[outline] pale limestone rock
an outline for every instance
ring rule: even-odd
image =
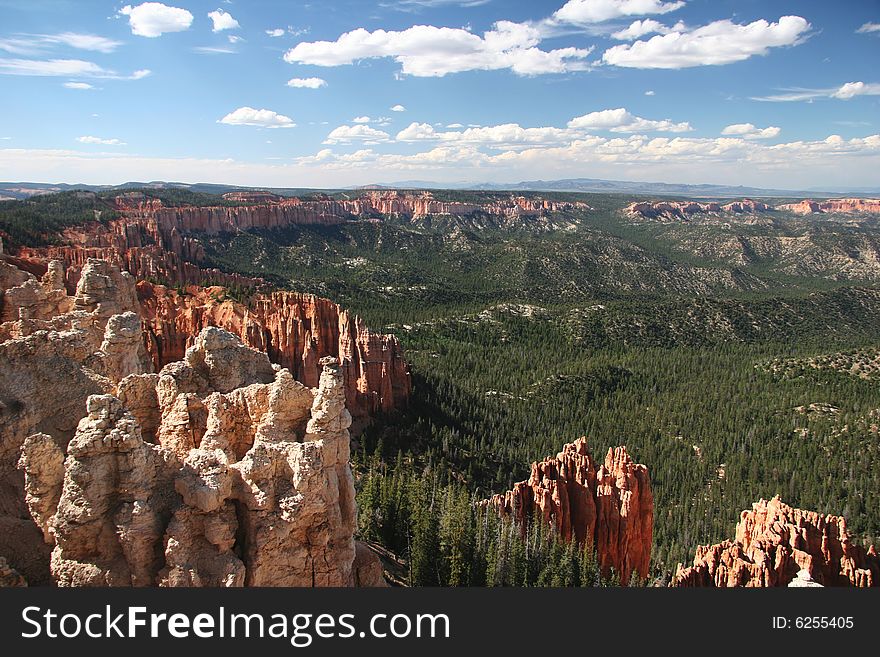
[[[103,340],[100,349],[103,355],[103,370],[108,377],[115,382],[119,382],[127,376],[133,374],[138,374],[148,371],[150,366],[143,340],[140,317],[135,313],[127,310],[125,313],[114,315],[109,318],[105,328]]]
[[[50,545],[55,542],[51,534],[51,520],[57,508],[61,495],[64,476],[64,452],[48,434],[39,433],[29,436],[23,443],[18,467],[25,472],[25,484],[26,502],[31,515],[43,533],[45,542]]]

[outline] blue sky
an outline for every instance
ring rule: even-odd
[[[554,0],[403,0],[312,2],[269,0],[174,0],[131,4],[89,0],[0,0],[0,179],[101,184],[143,179],[254,185],[331,187],[406,180],[497,182],[575,177],[788,187],[877,185],[880,173],[880,2],[859,0]]]

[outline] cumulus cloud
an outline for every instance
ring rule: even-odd
[[[292,119],[288,117],[266,109],[256,109],[246,106],[237,109],[223,117],[218,122],[226,125],[253,126],[265,128],[292,128],[296,126]]]
[[[577,117],[568,122],[568,127],[583,130],[608,130],[612,132],[633,132],[648,131],[671,132],[685,132],[693,130],[688,122],[674,122],[668,119],[660,120],[651,120],[636,116],[624,108],[597,111]]]
[[[65,88],[77,90],[91,90],[95,88],[93,85],[87,83],[81,82],[70,81],[63,84]]]
[[[642,15],[663,14],[679,9],[685,5],[684,1],[664,2],[657,0],[569,0],[564,6],[554,13],[553,18],[559,21],[578,24],[598,23],[617,18]]]
[[[363,124],[353,125],[354,126],[344,125],[340,126],[331,131],[323,143],[326,144],[348,143],[355,142],[378,143],[388,141],[390,137],[388,133],[368,126]]]
[[[880,23],[875,23],[867,22],[855,31],[858,33],[880,33]]]
[[[689,30],[679,30],[632,43],[613,46],[603,53],[602,61],[606,64],[622,67],[650,69],[677,69],[696,66],[726,64],[744,60],[756,55],[765,55],[771,48],[796,45],[802,42],[811,26],[804,18],[797,16],[784,16],[774,23],[761,19],[748,24],[737,24],[725,19]]]
[[[293,78],[287,82],[287,86],[295,88],[300,88],[316,89],[328,86],[327,82],[323,79],[316,77],[311,77],[309,78]]]
[[[126,143],[118,139],[105,139],[93,136],[79,136],[76,141],[85,144],[98,145],[121,146]]]
[[[804,101],[811,102],[816,99],[833,99],[848,100],[861,95],[880,95],[880,83],[865,83],[861,81],[843,83],[840,87],[817,89],[811,89],[795,88],[783,90],[785,93],[750,98],[753,100],[765,102],[797,102]]]
[[[22,59],[0,59],[0,74],[27,76],[52,76],[96,78],[126,80],[138,80],[150,75],[150,71],[146,69],[136,71],[129,75],[122,75],[112,70],[106,69],[92,62],[75,59],[58,59],[44,60]]]
[[[674,27],[669,27],[657,21],[649,19],[637,20],[632,23],[625,29],[612,33],[612,37],[618,40],[630,41],[646,35],[654,33],[661,34],[666,34],[677,31],[681,32],[686,29],[683,23],[679,22]]]
[[[240,25],[236,19],[229,13],[221,9],[216,10],[208,13],[208,17],[211,19],[213,24],[212,31],[216,33],[225,30],[236,29],[240,27]]]
[[[404,106],[400,104],[396,104],[390,108],[391,111],[396,112],[404,112],[407,110]]]
[[[732,124],[725,127],[722,131],[721,135],[731,135],[740,136],[746,139],[764,139],[776,137],[781,131],[780,127],[771,126],[764,128],[758,128],[751,123],[743,123],[739,124]]]
[[[271,37],[276,38],[284,36],[286,32],[286,30],[282,28],[278,28],[274,29],[269,29],[265,30],[266,34]]]
[[[179,32],[189,29],[194,19],[193,14],[187,10],[170,6],[157,2],[146,2],[134,7],[127,5],[118,11],[119,15],[127,16],[132,34],[149,38],[154,38],[166,33]]]
[[[358,61],[379,58],[391,58],[401,65],[402,74],[420,77],[440,77],[453,73],[475,70],[494,70],[509,69],[518,75],[525,76],[587,69],[588,65],[585,60],[590,53],[591,49],[567,48],[545,51],[536,47],[542,40],[541,31],[534,25],[500,20],[481,37],[465,29],[417,25],[401,31],[376,30],[372,32],[361,28],[343,34],[335,41],[301,42],[285,53],[284,58],[287,62],[331,67],[351,64]]]
[[[352,122],[357,124],[361,124],[370,123],[371,121],[370,117],[368,116],[359,116],[352,119]]]

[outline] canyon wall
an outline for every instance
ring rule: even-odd
[[[526,526],[526,521],[539,519],[555,528],[563,539],[593,546],[603,572],[607,576],[613,568],[625,585],[633,573],[644,579],[648,577],[653,536],[653,497],[647,467],[634,463],[624,447],[609,449],[603,464],[597,465],[589,450],[586,438],[581,438],[565,446],[557,455],[532,464],[529,480],[515,483],[512,490],[492,496],[484,505]]]
[[[774,208],[762,202],[746,199],[723,204],[715,202],[677,201],[634,202],[625,208],[624,213],[629,217],[644,220],[675,221],[680,220],[685,220],[695,215],[726,215],[755,214],[772,212]]]
[[[201,330],[208,326],[218,326],[235,334],[247,345],[267,353],[271,361],[289,370],[297,380],[312,388],[317,385],[321,369],[318,361],[327,355],[340,359],[348,407],[358,419],[405,406],[411,391],[410,374],[399,342],[395,336],[372,333],[359,318],[351,315],[332,302],[314,296],[288,292],[257,293],[243,303],[226,297],[223,288],[189,287],[184,295],[163,286],[140,282],[137,287],[144,324],[148,351],[156,369],[181,357]]]
[[[734,539],[717,544],[698,547],[692,567],[683,567],[680,563],[671,586],[684,587],[761,587],[804,586],[804,581],[826,586],[880,587],[880,557],[872,545],[868,550],[853,543],[844,518],[795,508],[785,504],[778,496],[768,501],[762,499],[749,510],[742,512]]]
[[[880,214],[880,199],[844,198],[846,199],[832,199],[817,201],[808,199],[800,202],[776,206],[781,210],[785,210],[800,214],[825,213],[831,212],[846,213],[861,213]]]

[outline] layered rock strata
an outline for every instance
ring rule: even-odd
[[[846,199],[830,199],[821,201],[809,200],[809,199],[796,203],[780,205],[778,209],[790,211],[799,214],[827,213],[832,212],[849,214],[858,213],[880,214],[880,199],[844,198]]]
[[[794,508],[786,504],[778,496],[768,501],[762,499],[749,510],[742,512],[734,539],[717,544],[698,547],[692,567],[679,566],[672,585],[682,587],[762,587],[805,586],[807,581],[824,586],[880,587],[880,557],[873,546],[867,549],[854,543],[848,532],[845,518]]]
[[[341,362],[348,408],[358,420],[405,406],[411,393],[409,369],[397,337],[370,332],[362,321],[328,300],[309,295],[287,292],[256,294],[243,303],[227,298],[223,289],[190,287],[182,294],[163,286],[140,282],[138,290],[145,330],[146,347],[156,369],[180,358],[205,326],[219,326],[235,334],[247,345],[267,353],[271,361],[289,370],[295,378],[308,386],[317,385],[321,370],[319,360],[327,356],[338,358]]]
[[[527,520],[540,520],[554,527],[563,539],[592,545],[604,573],[608,575],[612,569],[619,575],[622,583],[627,583],[634,572],[643,579],[648,576],[653,535],[653,499],[647,467],[634,463],[624,447],[609,449],[603,464],[597,465],[589,451],[586,438],[568,444],[555,456],[532,464],[530,479],[514,484],[512,491],[492,496],[485,505],[525,525]]]
[[[774,208],[762,202],[746,199],[723,204],[716,202],[674,201],[636,202],[629,205],[623,212],[630,217],[642,220],[665,221],[683,221],[697,215],[713,215],[717,216],[747,214],[758,214],[772,212]]]

